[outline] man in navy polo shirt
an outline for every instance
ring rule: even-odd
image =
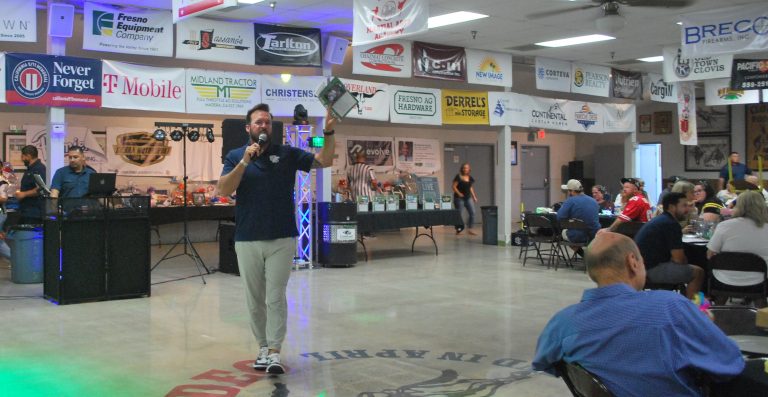
[[[56,171],[51,182],[51,197],[56,198],[83,198],[88,192],[90,175],[96,172],[94,169],[86,164],[83,148],[79,146],[71,146],[67,153],[69,165],[61,168]]]
[[[19,224],[37,224],[42,223],[43,205],[43,199],[38,193],[38,188],[35,182],[34,175],[38,174],[44,181],[46,177],[46,167],[38,157],[38,151],[36,147],[32,145],[27,145],[22,148],[21,153],[21,158],[24,164],[27,168],[21,180],[19,188],[14,194],[19,203],[20,217]]]
[[[728,161],[731,165],[731,171],[733,180],[744,180],[746,175],[750,175],[754,172],[743,163],[740,163],[740,154],[734,151],[730,153]],[[728,164],[727,164],[721,168],[718,183],[718,191],[722,190],[726,188],[726,184],[731,182],[728,168]]]
[[[231,150],[225,158],[222,175],[218,183],[219,192],[223,197],[237,191],[235,238],[235,247],[240,274],[245,286],[247,304],[251,318],[251,329],[260,347],[259,355],[253,364],[254,368],[272,374],[282,374],[285,370],[280,360],[281,345],[285,337],[287,317],[286,289],[296,248],[296,237],[298,233],[295,220],[294,195],[295,173],[299,171],[309,172],[311,168],[322,168],[332,165],[335,144],[333,127],[334,119],[327,115],[324,132],[325,144],[319,153],[315,154],[282,144],[273,139],[272,118],[267,104],[260,104],[248,111],[246,118],[246,130],[250,138],[246,146]]]

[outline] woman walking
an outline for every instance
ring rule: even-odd
[[[473,187],[474,180],[470,174],[471,170],[469,163],[463,163],[459,172],[454,179],[452,187],[454,194],[454,202],[461,215],[462,208],[466,208],[468,215],[468,221],[466,225],[469,235],[477,235],[472,229],[474,223],[475,211],[475,204],[478,200]],[[464,226],[456,226],[456,234],[460,234],[464,230]]]

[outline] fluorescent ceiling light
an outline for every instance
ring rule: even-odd
[[[637,60],[644,62],[661,62],[665,59],[664,58],[663,56],[652,56],[654,57],[638,58]]]
[[[428,18],[428,29],[449,25],[470,21],[478,19],[487,18],[487,15],[464,11],[457,12],[441,15]]]
[[[680,21],[678,22],[676,22],[676,24],[681,26],[684,24]]]
[[[615,39],[615,37],[604,35],[596,34],[591,35],[581,36],[543,42],[534,43],[539,46],[550,47],[562,47],[583,44],[611,40]]]
[[[255,4],[263,1],[265,0],[237,0],[238,3],[247,4]]]

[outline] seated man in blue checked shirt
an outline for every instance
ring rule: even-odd
[[[585,262],[591,279],[599,286],[584,292],[581,302],[561,310],[549,321],[539,338],[532,366],[535,370],[544,371],[557,375],[554,366],[558,361],[576,362],[599,378],[615,396],[702,396],[702,391],[696,381],[701,377],[715,381],[722,381],[740,374],[744,367],[744,361],[736,344],[721,332],[708,317],[684,296],[668,291],[641,291],[645,283],[645,267],[637,246],[628,236],[607,232],[597,235],[587,251]]]

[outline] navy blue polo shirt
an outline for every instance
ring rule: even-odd
[[[22,191],[34,190],[37,186],[32,175],[39,174],[44,181],[46,178],[46,166],[38,159],[26,169],[21,180],[19,190]],[[41,196],[25,198],[19,201],[19,210],[22,217],[42,218],[43,210],[42,211],[44,199]]]
[[[52,178],[51,189],[55,189],[59,191],[59,198],[83,198],[88,192],[90,175],[97,171],[89,166],[85,166],[83,170],[78,173],[73,170],[68,165],[57,170]]]
[[[683,249],[682,236],[682,229],[679,223],[670,213],[666,211],[660,215],[655,217],[648,222],[640,229],[635,237],[635,241],[643,258],[647,271],[660,264],[671,261],[671,250],[678,249]]]
[[[743,163],[732,163],[731,168],[734,180],[744,180],[745,175],[749,174],[750,175],[754,172]],[[729,181],[728,168],[727,164],[720,170],[720,178],[726,179],[726,182]]]
[[[235,241],[275,240],[279,238],[298,236],[295,219],[294,189],[297,170],[309,172],[315,158],[314,154],[286,145],[270,144],[268,151],[249,163],[237,188]],[[234,169],[242,159],[247,145],[230,151],[225,158],[222,175],[226,175]]]

